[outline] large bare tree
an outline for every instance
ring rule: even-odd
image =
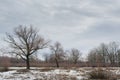
[[[12,50],[11,53],[13,53],[17,55],[22,58],[22,59],[26,61],[26,69],[30,69],[30,57],[39,50],[42,49],[47,48],[48,46],[49,41],[47,40],[46,40],[38,34],[38,30],[34,28],[31,26],[28,27],[24,26],[26,27],[22,26],[18,26],[20,27],[16,27],[14,30],[14,35],[7,34],[6,42],[7,41],[9,43]]]

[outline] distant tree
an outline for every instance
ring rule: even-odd
[[[70,53],[69,57],[70,61],[71,61],[75,64],[79,61],[82,55],[82,54],[78,49],[72,48],[74,49],[70,49],[72,50],[68,53]]]
[[[64,52],[63,48],[59,42],[56,42],[54,45],[50,46],[51,53],[52,51],[51,57],[55,62],[57,67],[59,67],[59,63],[61,59],[62,61],[64,57]]]
[[[50,54],[48,53],[46,53],[42,56],[44,57],[44,60],[47,64],[50,60]]]
[[[101,44],[100,45],[97,49],[97,55],[99,55],[99,62],[104,64],[109,62],[108,57],[107,49],[108,45],[107,45],[103,43]]]
[[[119,49],[120,51],[119,46],[116,42],[110,42],[109,44],[105,44],[103,43],[98,47],[90,51],[90,53],[88,55],[88,61],[91,63],[100,63],[104,64],[109,63],[112,65],[113,65],[118,62],[120,62],[120,53]]]
[[[0,67],[10,67],[11,63],[10,61],[10,57],[6,56],[0,56]]]
[[[117,62],[120,67],[120,48],[117,53]]]
[[[92,49],[89,53],[87,57],[88,61],[91,65],[96,65],[97,59],[96,55],[97,57],[97,49]]]
[[[20,57],[24,60],[26,61],[26,69],[30,69],[30,60],[31,56],[39,50],[42,49],[47,48],[48,46],[49,41],[47,41],[42,37],[39,35],[37,29],[34,29],[32,26],[28,27],[18,26],[20,27],[16,27],[14,30],[14,35],[7,34],[6,42],[7,41],[9,43],[12,50],[11,53],[12,53],[19,56]]]
[[[117,56],[119,49],[119,45],[115,42],[111,42],[108,44],[107,51],[108,57],[111,64],[112,65],[114,65],[118,60],[117,61],[118,54]]]

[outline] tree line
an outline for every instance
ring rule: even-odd
[[[13,33],[15,34],[6,33],[6,37],[5,41],[9,44],[10,51],[9,53],[14,55],[23,60],[26,64],[26,69],[30,69],[30,66],[31,60],[35,60],[36,57],[34,57],[35,54],[40,52],[42,49],[49,48],[50,52],[50,54],[46,53],[45,55],[44,53],[44,62],[48,63],[52,62],[56,64],[56,67],[60,67],[60,63],[63,62],[69,62],[69,63],[74,65],[80,63],[84,63],[91,64],[92,66],[96,65],[100,66],[104,64],[105,66],[106,64],[115,65],[117,63],[119,66],[120,64],[120,50],[119,46],[116,42],[112,42],[108,44],[102,43],[99,47],[95,48],[89,52],[86,61],[83,61],[82,54],[80,50],[75,48],[73,48],[69,50],[64,50],[64,49],[60,42],[56,42],[52,44],[51,45],[51,40],[47,40],[40,35],[38,29],[34,28],[31,26],[23,26],[21,25],[15,28],[14,27]]]
[[[103,65],[104,63],[104,65],[108,64],[112,66],[116,65],[119,66],[120,66],[120,48],[117,42],[111,42],[107,44],[104,43],[100,44],[100,46],[96,48],[93,49],[93,51],[92,49],[88,55],[88,61],[92,64],[98,63],[98,67],[99,66],[102,64]]]
[[[15,28],[13,32],[14,32],[14,35],[12,35],[8,33],[5,35],[7,36],[5,40],[8,44],[9,43],[11,50],[9,53],[14,54],[22,59],[26,62],[26,68],[29,69],[30,69],[30,58],[36,53],[41,50],[45,48],[49,48],[51,50],[51,54],[49,55],[49,59],[55,61],[55,62],[58,68],[59,66],[59,61],[61,61],[65,59],[65,53],[66,53],[63,48],[61,44],[58,42],[57,42],[52,45],[50,44],[50,40],[48,40],[44,39],[41,35],[40,37],[39,31],[31,26],[30,27],[22,26],[22,25],[20,26]],[[79,50],[76,49],[72,49],[71,52],[71,59],[72,59],[74,63],[76,63],[79,57],[79,53],[80,54]],[[48,58],[47,53],[46,58],[46,59]]]

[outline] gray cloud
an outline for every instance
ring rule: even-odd
[[[24,25],[28,25],[32,24],[35,28],[36,27],[40,29],[40,33],[46,37],[49,38],[54,41],[60,41],[65,47],[66,48],[70,48],[75,47],[80,49],[85,52],[103,42],[115,41],[119,41],[120,39],[118,34],[120,33],[119,31],[120,27],[119,28],[120,22],[120,18],[119,20],[120,14],[120,1],[118,0],[115,1],[111,0],[1,0],[0,3],[0,32],[2,37],[6,31],[11,33],[13,28],[21,24]]]

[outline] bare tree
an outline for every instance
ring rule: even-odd
[[[105,64],[109,62],[108,57],[107,49],[108,45],[103,43],[101,44],[100,45],[97,49],[97,53],[98,57],[100,63]]]
[[[71,61],[75,64],[80,60],[82,53],[77,49],[73,48],[72,50],[71,48],[70,55],[71,56],[69,56]]]
[[[12,50],[11,53],[13,53],[17,55],[21,58],[26,61],[26,68],[29,69],[30,69],[30,59],[31,55],[32,55],[38,51],[38,50],[43,49],[48,47],[48,45],[49,41],[47,41],[42,37],[39,35],[37,29],[34,29],[32,26],[28,27],[18,26],[20,27],[16,27],[14,30],[14,35],[7,34],[6,42],[7,41],[9,43]]]
[[[87,57],[88,58],[88,62],[93,66],[98,66],[99,67],[101,65],[99,64],[103,62],[103,57],[101,52],[100,54],[101,50],[100,52],[99,48],[95,48],[91,50]]]
[[[97,49],[92,49],[89,53],[87,57],[88,61],[92,66],[96,65],[97,59],[96,55],[97,57]]]
[[[120,57],[119,49],[119,45],[115,42],[110,42],[109,44],[105,44],[103,43],[98,47],[90,51],[92,52],[89,53],[88,60],[89,62],[98,63],[106,64],[107,63],[111,63],[109,64],[113,65],[118,62],[120,62],[119,58],[120,60],[119,55]]]
[[[57,42],[52,46],[50,46],[50,49],[52,53],[51,56],[55,61],[57,67],[59,67],[59,61],[62,60],[64,56],[64,52],[63,48],[59,42]]]
[[[111,64],[112,65],[114,65],[117,61],[117,56],[119,49],[119,45],[115,42],[111,42],[108,44],[107,51],[108,57]]]
[[[117,55],[117,62],[120,68],[120,50],[119,48]]]

